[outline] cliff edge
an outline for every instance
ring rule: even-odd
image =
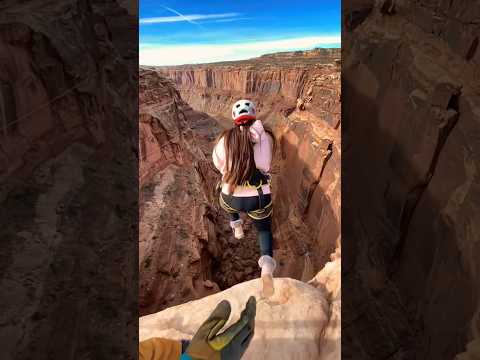
[[[231,316],[225,327],[229,326],[238,319],[242,310],[250,296],[255,296],[257,300],[257,312],[255,324],[255,335],[242,359],[246,360],[253,359],[276,360],[289,359],[316,360],[339,359],[341,351],[340,334],[340,273],[341,265],[339,248],[332,258],[309,284],[289,278],[275,278],[275,294],[266,300],[261,297],[261,285],[260,278],[241,283],[223,291],[207,297],[169,308],[160,312],[141,317],[139,321],[139,337],[140,341],[153,337],[163,337],[173,339],[191,339],[199,327],[208,317],[218,303],[223,300],[228,300],[232,307]]]

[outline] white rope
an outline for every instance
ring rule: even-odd
[[[17,118],[13,121],[6,125],[8,127],[16,124],[30,116],[36,112],[42,109],[58,100],[62,98],[71,92],[78,88],[91,79],[91,77],[98,74],[102,70],[98,70],[90,76],[76,85],[70,88],[69,88],[62,93],[53,98],[46,102],[29,112],[25,114],[21,117]]]

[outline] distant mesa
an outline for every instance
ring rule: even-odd
[[[303,50],[265,54],[255,58],[241,60],[194,64],[189,64],[166,66],[153,66],[141,65],[140,67],[144,69],[173,68],[212,66],[223,66],[254,65],[264,65],[281,66],[286,65],[288,66],[296,64],[300,65],[309,64],[334,64],[336,60],[341,58],[341,48],[316,48],[311,50]]]

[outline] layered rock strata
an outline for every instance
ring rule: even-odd
[[[298,98],[304,99],[313,95],[310,89],[315,77],[324,74],[331,74],[339,71],[339,67],[334,60],[339,60],[340,56],[338,49],[328,49],[333,51],[327,56],[318,56],[315,51],[306,51],[301,54],[291,53],[279,53],[244,61],[199,65],[190,65],[156,68],[164,75],[173,80],[183,99],[196,110],[205,112],[217,118],[230,119],[231,105],[240,98],[247,96],[256,102],[260,117],[264,119],[281,114],[287,115],[296,108]],[[323,94],[319,94],[325,101],[327,98],[336,99],[327,94],[328,90],[317,88]],[[336,112],[339,115],[339,106]],[[339,91],[338,86],[335,90]]]

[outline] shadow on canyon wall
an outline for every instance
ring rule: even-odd
[[[283,255],[290,259],[285,269],[279,268],[278,276],[285,276],[304,281],[310,280],[330,260],[329,256],[337,248],[340,234],[340,225],[337,220],[340,209],[332,209],[332,201],[339,205],[336,201],[339,194],[325,194],[324,190],[335,181],[338,174],[340,165],[337,154],[332,146],[332,142],[326,139],[316,146],[311,135],[311,127],[307,124],[296,124],[277,137],[278,144],[273,165],[273,185],[274,213],[273,222],[274,226],[275,248],[279,250],[279,254]],[[287,119],[279,117],[278,123]],[[292,254],[295,258],[295,263],[291,262]]]
[[[376,100],[358,90],[363,64],[356,64],[343,71],[342,121],[343,125],[342,200],[342,359],[450,359],[464,350],[472,335],[470,325],[479,299],[471,266],[475,258],[475,247],[469,249],[466,234],[469,225],[458,216],[466,195],[455,196],[469,179],[469,165],[464,160],[465,129],[460,129],[462,122],[469,122],[470,111],[459,90],[441,83],[414,111],[408,110],[405,101],[410,101],[399,84],[392,82]]]
[[[137,113],[137,88],[136,19],[114,1],[74,1],[63,2],[27,1],[19,5],[11,0],[0,3],[0,11],[5,15],[0,22],[0,118],[1,122],[0,153],[0,209],[2,250],[0,262],[2,359],[40,359],[69,357],[76,358],[126,358],[135,357],[138,331],[136,273],[137,252],[136,231],[138,198],[137,155],[138,134]]]

